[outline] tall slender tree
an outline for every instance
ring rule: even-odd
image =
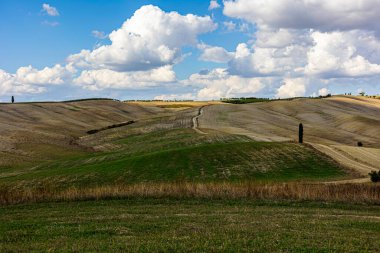
[[[299,143],[303,143],[303,125],[301,122],[299,125]]]
[[[11,102],[14,103],[15,101],[14,96],[11,97]]]

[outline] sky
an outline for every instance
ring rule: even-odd
[[[380,26],[377,21],[380,10],[380,0],[219,0],[215,1],[203,0],[180,1],[176,0],[89,0],[61,1],[0,0],[0,101],[9,101],[11,96],[15,96],[17,101],[56,101],[82,98],[103,97],[125,100],[135,99],[192,100],[217,100],[228,97],[258,97],[281,98],[365,92],[374,95],[380,93]]]

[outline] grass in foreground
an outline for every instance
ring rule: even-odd
[[[378,252],[380,231],[380,206],[374,206],[323,204],[312,203],[225,201],[195,200],[180,201],[164,199],[158,200],[147,199],[117,200],[34,204],[0,207],[0,231],[1,251],[61,251],[136,252],[252,252]]]

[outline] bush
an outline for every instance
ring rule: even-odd
[[[380,169],[378,172],[374,171],[373,171],[370,173],[369,174],[370,177],[372,182],[380,182]]]
[[[357,146],[362,147],[363,147],[363,143],[361,142],[359,142],[358,141]]]

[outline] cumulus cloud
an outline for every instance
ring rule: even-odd
[[[256,44],[251,47],[244,43],[242,43],[237,46],[234,57],[229,63],[229,73],[232,74],[246,77],[265,76],[292,75],[297,75],[302,69],[302,68],[306,63],[306,57],[307,49],[304,45],[290,44],[280,48],[272,47],[269,42],[267,47],[261,47]]]
[[[319,75],[326,77],[338,77],[342,76],[347,77],[359,77],[377,74],[380,74],[380,41],[376,39],[376,37],[367,32],[355,30],[356,31],[342,32],[336,32],[328,33],[314,32],[310,35],[314,42],[314,46],[307,52],[308,62],[305,71],[306,74]]]
[[[308,92],[323,94],[335,85],[344,85],[347,81],[364,86],[370,79],[372,84],[378,83],[380,75],[380,28],[377,24],[377,17],[380,12],[379,0],[338,0],[334,1],[324,0],[225,0],[223,13],[229,17],[238,19],[223,22],[224,31],[245,32],[254,31],[247,42],[238,44],[234,52],[230,52],[223,47],[201,44],[198,40],[199,35],[213,31],[218,27],[209,16],[202,17],[191,14],[183,15],[176,12],[164,12],[160,8],[150,5],[141,7],[119,28],[107,35],[103,32],[95,30],[91,34],[100,39],[108,37],[110,41],[108,45],[101,45],[92,50],[83,50],[68,57],[66,66],[57,65],[51,68],[37,70],[30,66],[20,68],[14,75],[0,70],[0,82],[1,92],[42,92],[49,85],[57,85],[65,83],[73,83],[89,90],[116,89],[136,89],[171,84],[198,87],[193,93],[161,95],[161,98],[217,99],[221,97],[250,96],[267,89],[275,96],[282,97],[304,96]],[[173,66],[182,61],[185,56],[181,50],[187,46],[198,47],[201,53],[199,60],[227,64],[226,68],[200,72],[192,75],[186,80],[177,82]],[[47,15],[59,15],[57,9],[45,3],[43,8]],[[210,9],[220,8],[218,1],[210,1]],[[77,68],[78,74],[74,75]]]
[[[0,96],[7,95],[16,95],[24,93],[40,93],[45,91],[46,90],[42,87],[36,87],[28,84],[24,84],[15,82],[15,77],[5,71],[0,69]]]
[[[197,46],[202,52],[202,53],[199,59],[205,61],[207,61],[219,63],[225,63],[229,61],[233,58],[234,54],[230,52],[229,52],[222,47],[213,47],[205,44],[201,44]]]
[[[275,30],[271,29],[263,29],[256,32],[256,42],[251,47],[244,43],[238,45],[233,58],[229,63],[229,70],[231,74],[246,76],[258,76],[263,75],[270,76],[281,75],[297,77],[301,75],[312,76],[319,76],[323,78],[360,77],[380,74],[380,42],[372,32],[355,30],[351,31],[331,32],[305,31],[282,29]]]
[[[301,97],[305,95],[306,89],[306,84],[305,79],[301,78],[298,78],[294,79],[284,79],[284,83],[278,88],[276,96],[278,98],[280,98]]]
[[[217,26],[208,16],[202,17],[190,14],[186,15],[181,15],[176,12],[166,13],[159,8],[151,5],[144,6],[137,10],[131,18],[124,22],[121,28],[112,32],[109,36],[112,44],[102,46],[92,51],[84,50],[78,54],[72,55],[68,58],[68,62],[73,62],[82,66],[88,65],[95,69],[109,69],[120,72],[127,71],[137,71],[148,70],[177,63],[182,58],[181,49],[184,46],[197,44],[197,36],[214,30]]]
[[[347,0],[330,1],[326,0],[285,0],[281,1],[273,0],[225,0],[223,13],[227,16],[233,18],[237,18],[255,25],[257,29],[252,42],[238,44],[233,57],[228,63],[228,74],[246,78],[267,77],[284,78],[283,82],[278,86],[276,97],[304,96],[307,90],[319,91],[308,86],[319,87],[329,80],[353,78],[366,80],[371,77],[380,75],[380,28],[377,24],[377,16],[380,11],[380,5],[378,0],[365,0],[361,1]],[[350,79],[352,83],[357,83],[354,79]],[[232,20],[230,24],[236,24]],[[335,81],[331,83],[343,83]]]
[[[207,9],[211,10],[215,9],[220,8],[220,4],[219,6],[218,1],[214,0],[212,0],[211,2],[210,0],[209,8]]]
[[[380,27],[377,25],[378,17],[378,13],[380,13],[380,5],[378,0],[365,0],[361,1],[353,0],[281,0],[282,1],[274,0],[228,0],[224,2],[224,14],[230,17],[245,19],[262,27],[298,29],[308,29],[312,28],[322,31],[345,30],[361,29],[366,30],[370,29],[380,31]]]
[[[91,90],[99,90],[111,88],[116,89],[138,89],[150,87],[160,85],[160,84],[174,82],[176,79],[175,74],[171,66],[165,66],[163,67],[147,71],[123,72],[119,72],[108,69],[92,70],[83,70],[80,76],[74,79],[74,84],[81,86],[86,89]]]
[[[210,71],[204,71],[191,75],[187,80],[183,81],[183,84],[188,85],[197,86],[199,89],[196,95],[196,98],[202,100],[208,100],[219,99],[223,97],[234,97],[243,95],[253,95],[263,89],[265,86],[262,79],[256,78],[244,78],[237,76],[232,76],[227,73],[226,69],[221,68],[217,68]]]
[[[38,70],[29,65],[30,66],[24,67],[20,67],[14,76],[16,82],[21,83],[35,85],[56,85],[63,84],[65,80],[70,79],[73,73],[75,73],[75,69],[71,65],[63,66],[58,64],[51,68],[47,67],[41,70]]]
[[[63,66],[58,64],[51,68],[47,67],[41,70],[37,70],[31,66],[21,67],[17,70],[15,74],[10,74],[5,71],[0,69],[0,95],[6,95],[26,93],[40,93],[46,91],[46,86],[53,85],[59,85],[65,83],[65,81],[70,80],[72,76],[75,72],[75,69],[71,65]]]
[[[43,12],[50,16],[59,16],[59,14],[58,10],[54,7],[49,5],[50,4],[44,3],[42,6],[42,8]]]

